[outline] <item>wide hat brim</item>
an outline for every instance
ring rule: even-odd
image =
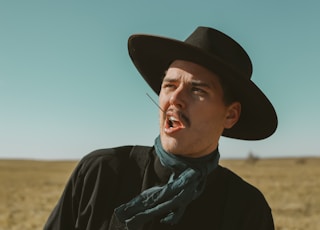
[[[184,60],[194,62],[203,66],[209,69],[220,76],[226,79],[233,92],[237,99],[241,104],[241,115],[239,120],[231,129],[225,129],[222,135],[227,137],[246,140],[260,140],[268,137],[274,133],[277,127],[277,116],[273,106],[263,92],[249,79],[242,77],[243,73],[237,71],[234,67],[217,56],[184,42],[178,40],[157,36],[141,34],[131,35],[128,41],[128,46],[129,54],[135,66],[145,80],[157,95],[159,94],[165,71],[174,60]]]

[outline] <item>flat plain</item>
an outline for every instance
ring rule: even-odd
[[[263,193],[272,209],[276,230],[320,230],[320,158],[281,158],[267,159],[250,158],[241,160],[231,159],[223,159],[220,164],[235,172],[250,183],[259,188]],[[0,230],[31,230],[42,229],[47,218],[58,200],[69,177],[77,163],[76,161],[42,161],[20,160],[0,160]]]

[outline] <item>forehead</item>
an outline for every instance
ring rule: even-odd
[[[169,67],[164,78],[164,80],[189,81],[187,80],[193,81],[197,81],[205,83],[209,85],[215,86],[220,85],[219,78],[216,74],[204,67],[198,64],[191,62],[180,60],[175,60]]]

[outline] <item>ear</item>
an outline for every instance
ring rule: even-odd
[[[224,127],[227,129],[228,129],[232,128],[234,124],[236,124],[240,117],[241,111],[241,106],[240,102],[233,102],[232,104],[228,106],[226,114]]]

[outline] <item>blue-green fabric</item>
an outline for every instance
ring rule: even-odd
[[[201,195],[204,189],[207,175],[215,169],[218,165],[220,155],[217,149],[208,155],[200,158],[189,158],[176,155],[167,152],[163,149],[159,135],[155,141],[155,150],[162,164],[172,170],[172,173],[168,182],[163,186],[157,186],[147,189],[127,203],[122,205],[115,209],[115,213],[118,219],[125,224],[129,230],[139,229],[142,225],[157,216],[163,216],[161,222],[169,224],[174,224],[179,221],[189,203]]]

